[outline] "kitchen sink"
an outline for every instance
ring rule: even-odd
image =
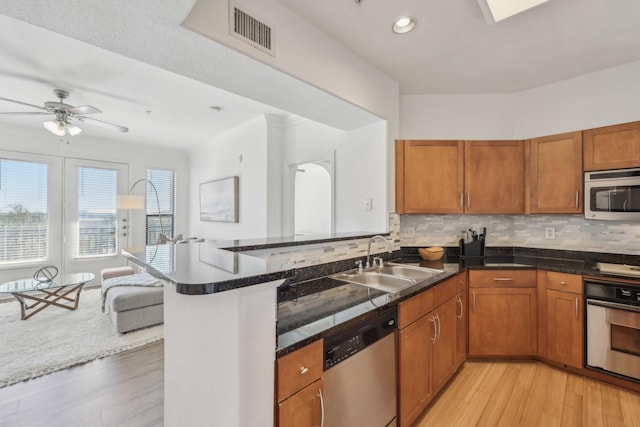
[[[382,267],[378,267],[374,269],[361,272],[354,270],[330,276],[334,279],[365,286],[386,292],[399,292],[420,282],[443,272],[442,270],[429,269],[420,267],[415,267],[398,264],[389,264]]]

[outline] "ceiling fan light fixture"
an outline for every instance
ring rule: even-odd
[[[72,123],[67,123],[66,125],[66,129],[70,136],[75,136],[81,133],[82,131],[82,129]]]
[[[43,123],[44,127],[49,131],[55,135],[62,137],[65,136],[66,132],[65,126],[64,122],[57,120],[50,120]]]
[[[417,23],[416,19],[412,17],[401,17],[395,21],[392,27],[392,31],[397,34],[404,34],[409,32],[414,29],[414,28]]]

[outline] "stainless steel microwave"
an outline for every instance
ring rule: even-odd
[[[632,169],[602,171],[592,172],[585,172],[584,176],[585,186],[585,218],[599,220],[640,221],[640,168]]]

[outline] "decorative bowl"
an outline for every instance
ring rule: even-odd
[[[418,251],[420,255],[423,259],[427,261],[431,261],[440,260],[444,254],[444,248],[435,246],[437,247],[419,248]]]

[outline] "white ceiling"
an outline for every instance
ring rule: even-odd
[[[285,113],[290,110],[342,129],[361,126],[377,119],[372,115],[243,55],[232,55],[229,49],[206,40],[180,26],[195,0],[156,0],[152,4],[122,0],[99,2],[68,0],[0,0],[0,39],[0,96],[38,105],[54,100],[53,87],[70,90],[69,105],[91,105],[104,111],[95,118],[129,127],[131,132],[124,134],[83,123],[84,135],[188,149],[265,113]],[[492,26],[486,24],[476,0],[427,1],[423,0],[363,0],[359,6],[352,0],[279,0],[399,82],[403,94],[438,93],[512,93],[640,59],[640,0],[554,0]],[[418,19],[418,26],[410,34],[394,35],[390,29],[394,19],[407,13]],[[234,79],[243,81],[233,87],[248,88],[239,94],[260,100],[275,99],[279,109],[214,88],[217,82],[227,83]],[[1,122],[42,128],[42,116],[0,116]],[[0,101],[0,111],[29,111],[27,107]],[[222,113],[209,110],[212,104],[224,107]]]
[[[640,59],[640,0],[553,0],[491,26],[487,24],[476,0],[364,0],[358,5],[355,0],[279,0],[294,11],[400,83],[401,94],[490,93],[511,93],[547,84]],[[394,20],[405,15],[416,17],[418,24],[410,34],[396,35],[390,30]]]
[[[23,22],[0,15],[0,97],[12,99],[41,106],[47,101],[57,101],[53,93],[53,87],[68,90],[71,94],[65,102],[71,105],[91,105],[101,110],[103,114],[95,114],[90,117],[128,127],[130,131],[125,134],[86,123],[75,122],[83,130],[82,134],[146,144],[188,149],[195,144],[201,143],[242,124],[258,118],[264,113],[285,113],[277,109],[230,93],[188,78]],[[0,122],[40,128],[45,132],[42,123],[53,116],[14,116],[0,115]],[[27,107],[0,100],[0,112],[25,111],[38,111]],[[224,108],[218,113],[208,108],[215,105]]]

